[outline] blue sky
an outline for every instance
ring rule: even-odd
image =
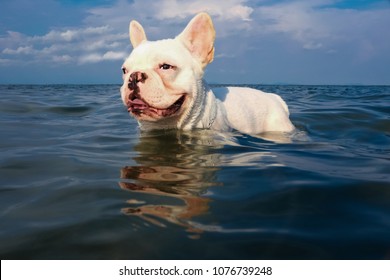
[[[333,84],[390,84],[390,0],[278,0],[196,0],[192,1],[168,0],[35,0],[1,0],[0,21],[0,83],[37,84],[66,83],[121,83],[121,64],[131,51],[128,35],[128,24],[131,19],[136,19],[142,23],[150,40],[177,36],[196,12],[206,11],[212,16],[217,33],[215,59],[207,68],[205,76],[210,83],[250,83]]]

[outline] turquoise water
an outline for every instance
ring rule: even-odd
[[[0,86],[0,123],[1,127],[0,150],[0,256],[4,259],[390,259],[390,86],[271,86],[255,85],[251,87],[280,94],[289,104],[292,120],[298,130],[289,143],[278,143],[238,133],[159,131],[141,134],[134,119],[130,118],[120,99],[118,85],[46,86],[5,86]]]

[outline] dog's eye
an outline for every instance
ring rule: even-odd
[[[174,69],[174,66],[164,63],[165,64],[161,64],[160,66],[160,69],[165,70]]]
[[[125,74],[127,73],[127,69],[124,67],[121,68],[124,75]]]

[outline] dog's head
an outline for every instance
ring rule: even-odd
[[[130,40],[134,49],[122,66],[124,83],[121,88],[121,97],[129,112],[141,122],[161,122],[168,126],[173,126],[184,116],[188,114],[197,96],[197,85],[202,78],[205,66],[213,60],[215,32],[211,19],[207,13],[200,13],[192,19],[184,30],[176,38],[156,41],[148,41],[143,28],[137,21],[131,21],[129,28]]]

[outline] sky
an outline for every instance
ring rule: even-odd
[[[208,12],[213,19],[216,31],[215,59],[206,69],[205,78],[209,83],[236,84],[333,84],[390,85],[390,0],[190,0],[0,0],[0,84],[122,84],[121,65],[132,49],[129,41],[128,28],[130,20],[135,19],[143,25],[149,40],[173,38],[180,33],[195,14],[202,11]]]

